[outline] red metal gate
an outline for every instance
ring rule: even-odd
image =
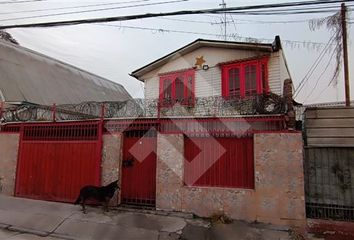
[[[157,140],[155,131],[130,131],[125,133],[124,137],[122,179],[122,189],[121,196],[123,204],[146,205],[154,206],[156,197],[156,162]]]
[[[254,189],[254,159],[253,138],[212,137],[211,135],[207,137],[186,137],[184,142],[185,154],[184,179],[186,185],[195,186],[218,187],[243,188]]]
[[[19,159],[18,161],[16,183],[15,195],[21,197],[54,201],[69,202],[73,202],[76,198],[79,191],[82,186],[87,184],[96,185],[100,185],[100,169],[102,142],[101,126],[100,122],[73,122],[69,123],[26,124],[22,126],[20,133]]]

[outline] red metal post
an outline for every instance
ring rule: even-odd
[[[3,114],[4,103],[2,100],[0,103],[0,120],[2,118]]]
[[[105,117],[105,103],[101,103],[101,110],[100,117],[102,121]]]
[[[54,123],[56,120],[56,105],[55,102],[52,106],[52,119]]]

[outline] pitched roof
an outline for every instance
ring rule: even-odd
[[[15,102],[28,102],[47,105],[55,103],[60,104],[67,104],[78,103],[88,101],[118,101],[132,98],[122,85],[108,80],[78,68],[23,47],[0,40],[0,101]]]
[[[244,42],[224,41],[214,40],[198,39],[191,43],[154,61],[134,71],[130,75],[134,77],[139,80],[141,76],[163,65],[172,60],[180,57],[202,47],[228,48],[230,49],[253,50],[268,52],[272,52],[277,51],[281,48],[280,39],[277,35],[273,43],[262,43]]]

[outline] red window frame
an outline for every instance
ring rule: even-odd
[[[268,73],[268,64],[269,58],[265,56],[264,58],[253,60],[222,65],[222,97],[236,97],[241,98],[254,96],[258,94],[267,93],[269,92]],[[239,72],[239,81],[238,85],[236,80],[235,83],[230,82],[230,73],[235,74],[235,72]],[[255,74],[255,86],[248,80],[252,73],[252,68],[254,68]],[[230,89],[230,87],[234,87],[234,89]]]
[[[177,103],[186,106],[194,106],[195,100],[195,69],[188,69],[188,70],[171,73],[160,75],[160,82],[159,95],[160,105],[163,107],[171,107]]]

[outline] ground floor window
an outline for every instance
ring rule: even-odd
[[[253,138],[242,138],[214,137],[208,137],[185,137],[184,144],[184,154],[185,158],[184,171],[184,179],[185,185],[192,186],[223,187],[254,189],[254,159]]]

